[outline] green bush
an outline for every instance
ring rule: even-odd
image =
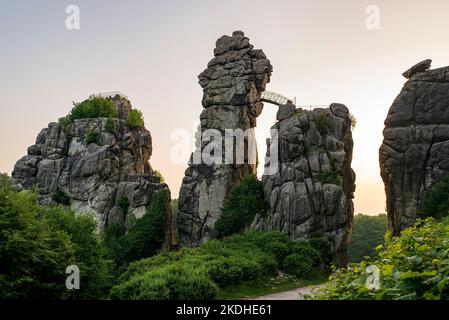
[[[332,263],[333,259],[332,245],[327,239],[321,238],[312,238],[308,240],[308,242],[311,248],[312,248],[318,252],[320,257],[326,265],[330,265]]]
[[[87,132],[85,138],[86,144],[97,143],[98,137],[98,133],[94,131],[91,130]]]
[[[430,190],[424,193],[423,199],[420,208],[418,215],[422,218],[429,217],[433,217],[437,219],[440,219],[449,215],[449,177],[444,177],[434,184]]]
[[[175,237],[176,238],[178,238],[178,234],[177,230],[178,230],[177,226],[179,203],[178,199],[172,199],[170,203],[171,208],[172,212],[172,220]]]
[[[115,299],[143,299],[151,297],[151,299],[212,299],[217,293],[217,289],[219,290],[243,283],[248,280],[274,276],[287,257],[292,260],[291,254],[293,253],[311,263],[313,272],[301,266],[302,273],[292,267],[293,273],[302,275],[315,276],[319,273],[321,259],[315,255],[320,254],[305,241],[299,244],[289,241],[287,236],[278,232],[262,232],[250,231],[221,240],[212,240],[194,249],[184,248],[176,252],[163,252],[155,256],[131,263],[111,292],[111,297]],[[195,279],[197,284],[192,284],[190,279]],[[305,253],[310,253],[314,256],[308,257]],[[169,276],[173,274],[183,277]]]
[[[5,188],[9,189],[11,187],[11,183],[10,178],[6,173],[0,173],[0,189],[4,189]]]
[[[256,214],[266,215],[267,205],[264,199],[262,182],[258,180],[255,175],[249,175],[243,179],[240,185],[233,189],[225,203],[220,216],[214,227],[215,237],[220,238],[241,232],[251,223]]]
[[[314,276],[315,271],[313,265],[311,261],[307,259],[305,260],[303,256],[299,254],[292,254],[287,256],[284,262],[284,270],[289,274],[294,275],[301,278],[305,278]]]
[[[188,267],[178,264],[174,264],[164,268],[153,269],[141,275],[135,277],[114,287],[111,291],[111,299],[150,300],[202,300],[213,299],[217,294],[218,290],[215,284],[206,276],[192,267]]]
[[[366,257],[371,256],[375,253],[375,249],[379,244],[383,244],[385,234],[388,229],[388,225],[387,216],[384,214],[376,216],[370,216],[359,214],[355,216],[351,241],[348,246],[348,256],[350,262],[360,262]]]
[[[160,178],[160,182],[163,183],[165,183],[165,179],[160,171],[156,170],[153,170],[153,174],[158,177]]]
[[[109,264],[104,258],[104,251],[97,239],[95,232],[96,226],[92,217],[85,215],[76,216],[73,211],[65,210],[61,207],[43,207],[38,205],[38,196],[36,192],[25,191],[19,193],[14,191],[8,186],[0,187],[0,299],[88,299],[104,297],[110,283],[109,272]],[[66,290],[65,281],[68,275],[64,272],[69,265],[77,265],[80,270],[80,290]]]
[[[58,119],[58,123],[64,127],[62,128],[67,128],[71,123],[71,121],[69,117],[67,116],[65,117],[63,117]]]
[[[106,131],[110,133],[114,133],[116,130],[116,124],[114,120],[110,117],[108,117],[106,123],[105,127]]]
[[[123,196],[119,199],[118,204],[119,209],[124,213],[122,214],[126,215],[128,213],[129,207],[130,206],[130,202],[128,198],[124,196]]]
[[[144,125],[144,121],[142,112],[136,109],[134,109],[130,111],[127,118],[127,125],[133,128],[139,127],[143,127]]]
[[[320,133],[320,134],[325,135],[327,132],[329,128],[329,121],[325,112],[321,112],[315,119],[315,122],[317,129]]]
[[[69,114],[68,118],[72,124],[75,119],[96,118],[102,117],[109,118],[118,118],[118,111],[116,106],[111,99],[107,99],[100,97],[91,96],[90,98],[80,103],[75,103],[73,108]]]
[[[167,213],[170,203],[169,194],[167,190],[153,191],[147,212],[143,217],[135,221],[131,229],[124,233],[123,227],[111,225],[106,230],[104,236],[104,240],[109,252],[109,256],[113,259],[119,268],[126,266],[131,262],[151,256],[160,251],[165,241],[165,237],[167,226]],[[129,206],[129,200],[125,197],[119,200],[119,207],[126,212]]]
[[[284,270],[288,273],[296,276],[300,278],[309,278],[317,276],[323,271],[324,265],[324,259],[320,256],[320,252],[311,247],[309,243],[305,241],[300,241],[295,244],[292,249],[292,253],[285,258],[283,265]]]
[[[333,184],[338,185],[341,187],[343,183],[343,179],[340,173],[339,173],[335,171],[330,171],[320,170],[318,173],[318,180],[323,184]]]
[[[356,264],[352,264],[346,269],[337,270],[331,277],[325,288],[312,297],[316,299],[335,299],[339,300],[350,299],[373,299],[394,300],[427,299],[431,300],[438,299],[449,300],[449,218],[444,218],[441,223],[429,218],[425,220],[419,220],[414,227],[403,230],[400,236],[392,238],[389,232],[385,240],[385,244],[378,246],[376,256]],[[378,289],[374,288],[370,289],[366,284],[370,274],[367,269],[370,265],[379,270],[379,284]]]
[[[65,193],[58,189],[52,196],[52,200],[56,203],[61,204],[66,206],[70,205],[70,198],[65,195]]]

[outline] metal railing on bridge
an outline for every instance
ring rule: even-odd
[[[294,105],[296,105],[296,98],[292,99],[290,99],[280,94],[270,91],[263,91],[261,95],[261,100],[264,102],[271,103],[279,106],[280,105],[285,105],[290,102]]]

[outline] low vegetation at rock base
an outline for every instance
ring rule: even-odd
[[[177,252],[164,252],[158,255],[132,263],[127,270],[121,277],[118,284],[111,289],[111,299],[214,299],[222,289],[237,285],[249,280],[269,276],[275,276],[279,270],[292,271],[299,277],[313,278],[321,276],[326,269],[326,259],[321,257],[328,257],[330,249],[325,240],[317,239],[309,241],[291,242],[286,235],[276,232],[262,232],[252,231],[239,235],[235,235],[225,240],[212,240],[195,249],[184,248]]]
[[[167,211],[170,204],[169,194],[167,190],[153,191],[147,212],[143,217],[134,221],[133,225],[126,231],[124,225],[113,224],[106,229],[104,233],[104,242],[107,248],[108,255],[115,263],[119,271],[133,261],[152,256],[160,251],[165,241],[167,226]],[[126,211],[129,206],[129,201],[125,198],[120,201],[123,210]]]
[[[441,299],[449,299],[449,218],[440,221],[430,218],[416,222],[414,227],[406,229],[397,237],[393,237],[387,232],[385,244],[378,246],[376,255],[371,259],[367,259],[357,264],[352,264],[346,269],[337,270],[331,277],[325,288],[312,298],[318,299],[341,300],[352,299],[403,300],[424,299],[428,300]],[[379,272],[379,287],[371,289],[365,284],[376,282],[375,273],[366,271],[369,266],[374,266]]]
[[[375,255],[375,248],[379,245],[384,243],[384,237],[388,229],[388,223],[386,214],[382,214],[377,216],[371,216],[359,214],[354,217],[354,223],[351,241],[348,246],[348,256],[350,262],[361,262],[365,257]]]

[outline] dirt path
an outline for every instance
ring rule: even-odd
[[[293,290],[276,293],[271,294],[255,298],[252,300],[304,300],[304,295],[308,295],[309,294],[314,290],[320,288],[321,288],[325,285],[321,284],[322,285],[312,285],[295,289]]]

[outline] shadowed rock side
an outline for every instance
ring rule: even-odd
[[[150,133],[144,127],[138,128],[132,128],[128,126],[125,119],[132,108],[130,102],[122,97],[117,96],[112,98],[118,109],[119,118],[109,120],[114,123],[108,125],[108,118],[79,119],[65,126],[58,123],[51,123],[39,133],[35,144],[28,148],[28,154],[19,160],[15,165],[12,175],[15,188],[19,190],[29,189],[37,185],[40,193],[40,202],[47,205],[54,204],[54,195],[58,193],[69,199],[72,208],[79,212],[91,212],[99,222],[100,230],[113,221],[122,225],[130,215],[140,219],[146,212],[146,207],[149,203],[153,190],[168,189],[167,185],[161,183],[158,177],[153,176],[153,171],[148,161],[152,153],[152,141]],[[86,143],[86,136],[88,132],[96,133],[96,142]],[[129,208],[126,213],[121,209],[124,205],[119,203],[125,198],[129,200]]]
[[[353,144],[351,129],[351,121],[348,109],[342,104],[332,104],[330,108],[307,111],[298,108],[294,114],[276,123],[272,128],[278,130],[278,139],[279,169],[277,173],[263,176],[264,194],[266,200],[269,204],[269,212],[266,217],[256,216],[250,228],[258,230],[277,230],[289,235],[292,240],[303,239],[314,237],[327,237],[333,244],[336,264],[342,266],[347,264],[346,248],[350,239],[353,221],[353,196],[355,189],[355,174],[351,167]],[[273,160],[269,158],[265,164],[266,169]],[[267,159],[271,155],[268,148]]]
[[[391,229],[394,235],[413,224],[416,218],[424,192],[430,188],[439,178],[449,175],[449,67],[425,71],[430,67],[430,60],[426,60],[409,69],[404,75],[408,80],[391,107],[385,122],[384,139],[379,152],[381,175],[385,185],[389,223]]]
[[[224,138],[225,129],[237,129],[246,130],[256,126],[256,117],[262,112],[263,104],[260,100],[260,95],[270,79],[272,67],[262,50],[255,50],[243,33],[238,31],[231,36],[223,36],[217,40],[214,52],[215,57],[209,62],[207,68],[199,76],[199,83],[203,89],[203,95],[202,104],[204,109],[200,116],[201,123],[196,136],[196,145],[197,149],[191,157],[181,186],[179,200],[178,227],[180,242],[188,246],[195,246],[211,238],[214,225],[218,218],[225,199],[232,188],[241,182],[244,176],[255,172],[255,164],[248,164],[247,157],[244,164],[196,164],[192,162],[194,154],[199,154],[210,141],[204,138],[201,143],[200,134],[209,129],[217,129]],[[247,148],[247,138],[245,142]]]

